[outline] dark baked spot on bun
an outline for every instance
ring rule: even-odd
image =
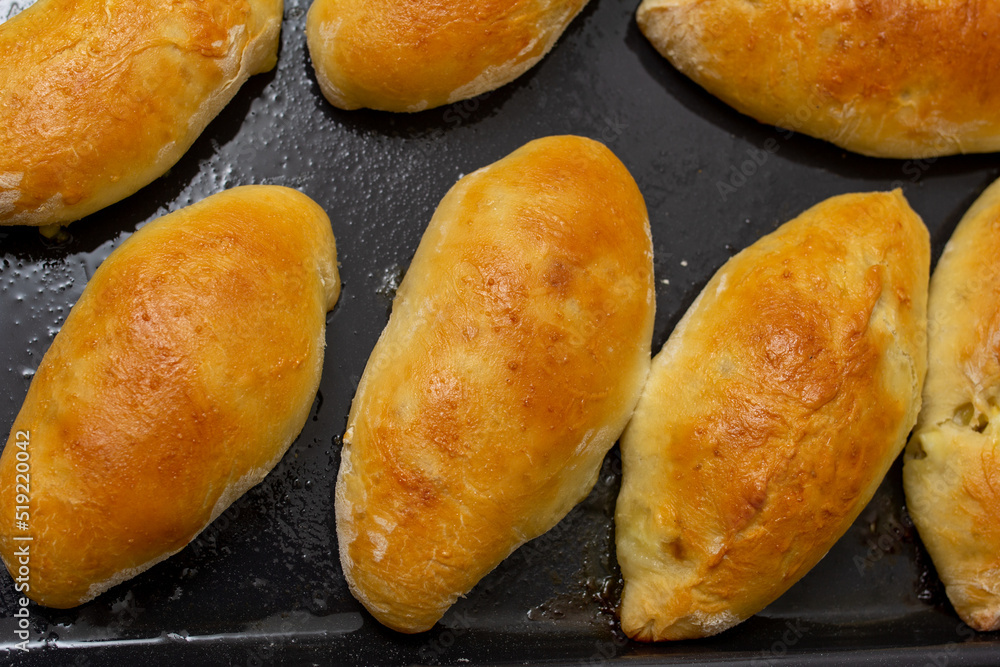
[[[782,276],[760,291],[760,298],[756,303],[748,302],[747,308],[760,314],[743,331],[742,341],[755,357],[753,366],[759,370],[761,382],[771,391],[794,397],[810,409],[818,408],[833,398],[842,384],[841,363],[836,350],[839,346],[834,339],[834,332],[825,308],[789,285],[787,276]]]

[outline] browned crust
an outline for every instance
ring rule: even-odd
[[[276,61],[282,0],[183,0],[168,3],[155,0],[41,0],[0,27],[0,90],[5,91],[0,100],[0,224],[44,225],[74,221],[128,196],[164,173],[177,161],[250,75],[272,68]]]
[[[542,58],[585,4],[587,0],[485,0],[473,3],[450,0],[414,0],[406,3],[389,0],[316,0],[310,9],[307,22],[307,40],[322,92],[333,105],[346,109],[365,107],[389,111],[418,111],[475,96],[498,87],[518,77]]]
[[[648,369],[654,305],[651,241],[644,199],[624,166],[601,144],[577,137],[553,137],[532,142],[505,158],[460,180],[441,201],[397,294],[389,322],[371,356],[352,405],[337,484],[336,507],[340,558],[353,593],[383,624],[406,633],[429,630],[454,601],[521,544],[553,527],[593,487],[601,462],[630,415]]]
[[[762,122],[800,131],[861,153],[883,157],[910,158],[1000,150],[1000,0],[848,0],[843,2],[803,0],[645,0],[638,10],[639,26],[657,49],[685,74],[738,110]]]
[[[656,358],[635,414],[622,439],[623,482],[616,512],[617,552],[625,583],[621,611],[622,628],[629,636],[644,641],[701,637],[718,633],[759,611],[806,573],[850,526],[899,452],[918,412],[926,359],[924,335],[929,245],[927,229],[898,192],[839,196],[819,204],[735,256],[711,280]]]
[[[319,382],[324,345],[325,314],[339,294],[334,243],[328,218],[316,204],[296,191],[270,186],[249,186],[219,194],[146,225],[109,256],[94,275],[39,366],[0,460],[0,554],[10,570],[16,572],[16,550],[15,503],[17,432],[29,432],[30,498],[30,589],[26,594],[42,605],[63,608],[78,605],[179,550],[275,464],[303,426]]]

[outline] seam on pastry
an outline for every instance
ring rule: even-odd
[[[234,86],[238,88],[249,76],[248,57],[257,45],[256,39],[248,38],[240,44],[241,38],[246,32],[246,25],[238,24],[230,28],[227,35],[230,46],[226,56],[217,59],[218,65],[222,71],[226,81],[211,93],[191,116],[188,122],[189,133],[200,133],[224,104],[219,104],[219,100],[227,100],[231,96],[230,91]]]
[[[231,27],[226,36],[230,46],[226,55],[216,59],[226,81],[210,93],[194,113],[188,118],[186,134],[181,145],[174,141],[164,144],[157,153],[156,162],[157,167],[152,172],[153,177],[150,182],[161,175],[164,171],[177,162],[187,149],[235,94],[234,88],[239,89],[251,75],[250,66],[260,59],[262,53],[266,51],[273,40],[276,21],[269,20],[259,35],[244,38],[247,32],[246,24],[238,24]],[[220,41],[220,45],[226,42]]]

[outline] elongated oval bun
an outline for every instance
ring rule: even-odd
[[[603,459],[630,417],[648,369],[654,305],[651,235],[643,198],[626,168],[606,147],[589,139],[567,136],[534,140],[503,159],[461,179],[440,202],[397,293],[391,317],[370,358],[352,404],[336,487],[337,530],[342,567],[352,592],[381,623],[402,632],[429,630],[451,605],[520,545],[548,531],[593,488]]]
[[[0,224],[43,225],[72,222],[129,196],[158,177],[175,164],[250,75],[271,69],[276,61],[282,10],[282,0],[41,0],[0,27],[0,177]]]
[[[645,641],[705,637],[725,630],[764,608],[812,568],[854,521],[901,450],[918,412],[926,363],[925,324],[929,247],[928,230],[897,192],[843,195],[820,203],[729,260],[709,282],[657,356],[633,418],[622,439],[623,477],[616,512],[617,553],[624,581],[620,623],[628,636]]]
[[[909,158],[1000,151],[1000,0],[752,0],[644,0],[636,14],[641,29],[657,50],[686,75],[731,106],[761,122],[803,132],[856,152],[877,157]]]
[[[18,572],[18,549],[30,547],[29,597],[42,605],[63,608],[78,605],[179,551],[236,499],[270,472],[304,425],[318,388],[324,351],[325,316],[340,294],[334,240],[327,215],[311,199],[293,190],[272,186],[247,186],[220,193],[148,224],[123,243],[97,270],[39,365],[0,460],[0,555],[11,573]],[[27,509],[18,508],[19,466],[30,474]]]
[[[1000,180],[988,188],[963,217],[942,254],[931,281],[928,310],[929,332],[929,364],[920,419],[908,446],[903,473],[907,507],[956,611],[967,624],[979,631],[1000,630]]]
[[[506,84],[530,69],[545,55],[588,0],[490,0],[474,2],[455,0],[315,0],[309,11],[306,31],[309,49],[320,88],[331,104],[343,109],[369,108],[397,112],[415,112],[472,97]]]

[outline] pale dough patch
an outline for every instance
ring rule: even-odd
[[[16,203],[21,196],[21,192],[18,187],[24,176],[23,172],[5,172],[0,174],[0,216],[4,216],[9,215],[16,210]]]

